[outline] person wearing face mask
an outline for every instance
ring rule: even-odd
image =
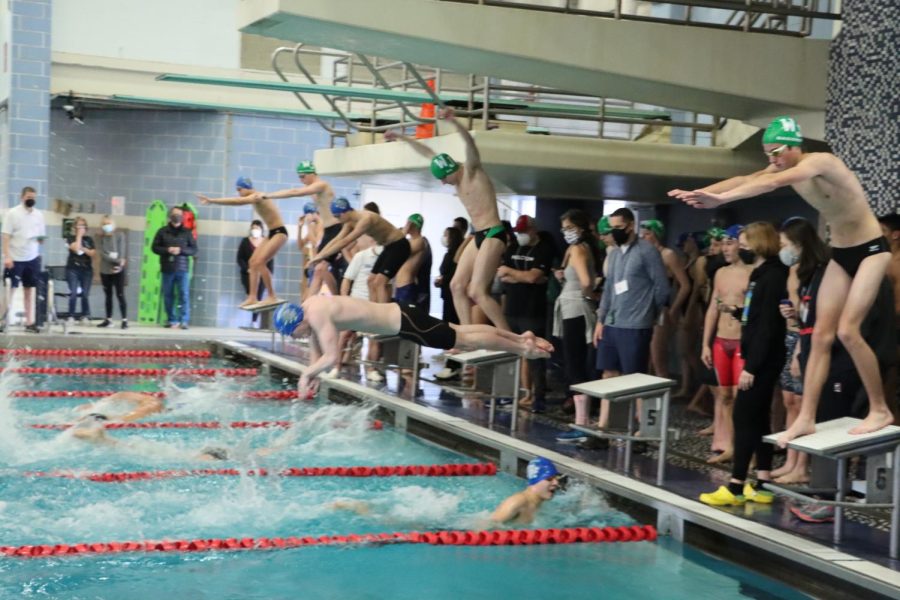
[[[772,396],[784,363],[784,340],[786,328],[779,306],[787,291],[788,270],[779,259],[779,236],[773,225],[767,222],[750,223],[739,235],[739,258],[746,264],[753,266],[743,306],[734,316],[739,316],[742,324],[740,350],[744,365],[738,379],[738,390],[733,413],[734,435],[734,455],[731,477],[727,486],[720,486],[715,492],[700,494],[700,502],[715,506],[740,505],[746,502],[770,503],[774,500],[771,493],[754,489],[747,480],[751,459],[756,456],[757,481],[759,485],[771,482],[773,446],[763,441],[763,437],[770,433]]]
[[[97,327],[108,327],[112,324],[113,304],[113,291],[117,299],[122,320],[121,329],[128,329],[127,306],[124,290],[126,280],[127,250],[127,240],[124,232],[117,230],[114,222],[108,214],[101,219],[101,234],[99,238],[100,264],[100,277],[105,297],[105,319]]]
[[[264,227],[262,221],[258,219],[254,219],[251,223],[249,236],[242,238],[237,251],[237,261],[240,271],[241,282],[245,292],[249,295],[251,290],[250,281],[250,264],[254,253],[258,251],[264,240]],[[257,286],[255,299],[261,301],[264,290],[263,286]],[[274,268],[274,259],[271,257],[265,266],[269,273],[273,272]],[[258,312],[252,313],[252,322],[256,324],[258,317]]]
[[[174,206],[169,213],[169,222],[157,232],[152,245],[153,252],[159,256],[162,280],[162,293],[168,321],[166,327],[188,329],[190,316],[190,292],[189,257],[197,255],[197,247],[192,232],[183,226],[183,210]],[[176,307],[176,286],[179,294]],[[180,305],[180,312],[176,315],[176,310]]]
[[[589,217],[583,210],[573,209],[564,213],[561,219],[563,237],[568,246],[562,261],[564,283],[554,307],[553,335],[562,339],[567,388],[571,385],[589,380],[588,369],[589,346],[596,319],[596,296],[594,290],[597,270],[601,264],[599,249],[593,239]],[[577,425],[586,425],[588,418],[588,398],[583,393],[573,396]],[[586,434],[575,430],[558,435],[556,440],[561,443],[572,443],[582,440]]]
[[[82,217],[75,218],[73,235],[67,236],[68,255],[65,270],[67,283],[69,288],[68,315],[69,321],[76,319],[80,321],[85,318],[90,319],[89,295],[93,274],[92,258],[96,253],[96,248],[92,237],[87,234],[87,221]],[[82,312],[78,316],[75,312],[80,289]]]
[[[46,227],[43,213],[35,207],[36,201],[36,191],[33,187],[27,186],[21,190],[19,205],[9,209],[4,216],[2,226],[2,245],[3,265],[6,272],[3,279],[10,278],[12,287],[16,289],[20,284],[24,287],[25,331],[37,332],[38,328],[35,322],[35,296],[34,291],[40,277],[41,269],[40,247],[46,236]]]
[[[634,212],[627,208],[620,208],[609,215],[608,222],[615,247],[609,251],[607,258],[607,273],[593,331],[593,342],[597,349],[596,367],[603,372],[602,378],[612,378],[620,375],[646,372],[649,364],[650,346],[654,323],[667,304],[671,291],[661,255],[653,245],[637,236]],[[609,402],[605,400],[601,402],[599,425],[601,429],[608,426]],[[587,441],[587,435],[581,432],[570,432],[568,441]],[[576,424],[587,424],[587,410],[581,415],[576,411]]]
[[[442,314],[442,320],[445,322],[459,324],[459,319],[453,301],[450,284],[456,269],[456,256],[463,241],[464,233],[456,226],[446,228],[442,237],[442,245],[446,248],[446,252],[439,268],[439,275],[434,282],[435,287],[440,288],[443,303]]]
[[[515,241],[508,249],[498,270],[498,274],[505,296],[504,313],[512,332],[518,334],[530,331],[539,337],[546,337],[547,293],[547,284],[554,257],[554,247],[540,239],[534,218],[523,214],[517,220],[513,230]],[[546,358],[523,361],[522,385],[527,391],[525,397],[519,401],[519,406],[530,409],[534,412],[545,411],[546,377]]]

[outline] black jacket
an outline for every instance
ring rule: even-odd
[[[157,232],[152,245],[153,252],[160,256],[160,265],[161,271],[167,273],[189,271],[188,257],[197,255],[197,248],[192,231],[183,227],[174,227],[168,223]],[[181,253],[177,255],[168,254],[168,247],[177,247],[181,249]]]
[[[763,369],[782,370],[785,358],[785,347],[786,321],[779,311],[780,300],[787,298],[786,284],[788,275],[788,270],[777,257],[766,260],[751,272],[742,318],[741,355],[745,362],[744,370],[756,377]]]
[[[249,238],[244,237],[240,243],[237,253],[237,263],[239,266],[241,273],[247,273],[249,270],[249,261],[255,249]],[[266,266],[270,272],[274,272],[274,259],[272,259],[267,262]]]

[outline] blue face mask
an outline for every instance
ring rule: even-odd
[[[800,256],[794,252],[790,247],[783,247],[779,252],[779,257],[782,263],[787,267],[791,267],[798,263]]]

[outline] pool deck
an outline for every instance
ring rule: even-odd
[[[410,381],[389,370],[384,384],[366,384],[364,369],[357,365],[345,367],[339,380],[325,380],[325,386],[371,399],[402,416],[424,422],[484,445],[502,449],[501,467],[516,472],[518,463],[540,453],[557,462],[562,470],[586,477],[616,495],[657,509],[658,522],[664,529],[670,517],[673,536],[681,537],[686,522],[722,533],[888,597],[900,598],[900,562],[888,558],[889,535],[884,526],[884,517],[857,513],[845,521],[844,541],[839,547],[832,544],[832,524],[813,525],[802,523],[790,515],[788,502],[777,500],[772,506],[753,504],[732,508],[711,508],[695,500],[700,492],[711,491],[728,480],[728,471],[706,465],[696,451],[679,451],[677,442],[668,454],[665,485],[655,487],[656,451],[634,455],[630,477],[622,473],[622,449],[614,445],[605,450],[589,450],[557,443],[554,436],[567,427],[558,419],[520,411],[517,432],[510,436],[510,410],[499,410],[492,428],[488,429],[486,402],[475,396],[459,394],[431,381],[439,365],[427,365],[414,395]],[[272,354],[270,332],[212,328],[170,329],[135,324],[126,330],[75,325],[66,336],[59,335],[57,326],[51,334],[27,334],[11,331],[6,346],[28,345],[32,337],[35,345],[72,346],[88,344],[93,337],[115,337],[124,340],[165,340],[167,344],[211,342],[298,374],[306,363],[306,348],[297,342],[277,343]],[[686,433],[696,431],[698,419],[683,411],[683,404],[673,403],[672,425]],[[425,349],[423,353],[426,365],[437,352]]]

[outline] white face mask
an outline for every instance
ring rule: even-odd
[[[113,232],[115,230],[115,226],[112,224],[103,224],[102,227],[103,232],[109,234]]]
[[[580,234],[576,231],[569,230],[564,233],[564,238],[567,244],[571,245],[577,243],[580,238]]]
[[[786,246],[779,251],[779,257],[781,261],[785,266],[790,267],[798,263],[800,257],[799,254],[795,253],[791,248]]]
[[[251,233],[251,237],[256,238],[260,238],[262,235],[262,230],[258,228],[252,228],[250,232]]]
[[[449,247],[449,241],[447,236],[443,236],[441,242],[444,247]]]
[[[516,233],[516,238],[518,245],[522,246],[529,245],[531,240],[530,234],[526,233]]]

